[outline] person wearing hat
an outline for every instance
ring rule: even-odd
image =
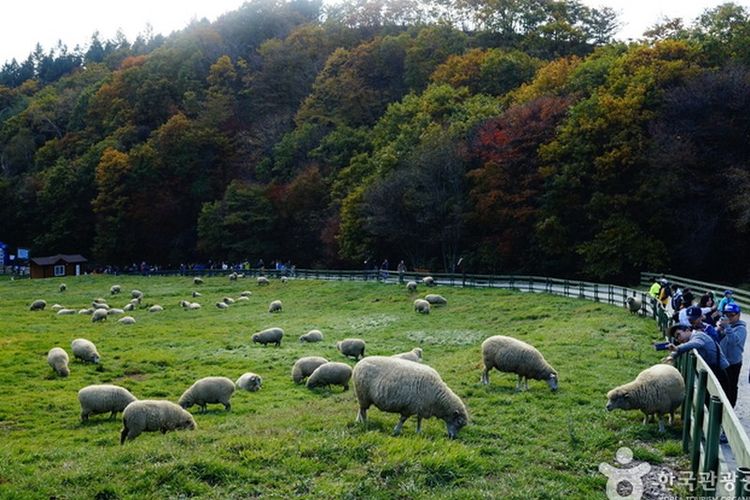
[[[729,303],[734,303],[735,301],[733,297],[733,291],[731,290],[725,290],[724,292],[724,296],[720,301],[718,307],[718,311],[722,312],[723,314],[724,310],[724,307]]]
[[[720,322],[718,327],[720,339],[720,345],[729,363],[727,370],[728,385],[727,396],[733,408],[737,401],[738,383],[742,365],[745,341],[747,336],[747,327],[745,322],[740,319],[741,313],[741,307],[736,303],[727,303],[724,309],[724,317]]]
[[[726,393],[728,379],[725,371],[730,364],[723,352],[718,341],[713,338],[707,333],[694,327],[700,322],[700,315],[697,320],[693,323],[693,329],[676,329],[674,342],[667,347],[671,352],[670,356],[674,359],[685,353],[695,349],[709,366]]]
[[[711,313],[713,309],[712,307],[704,307],[693,306],[681,309],[677,314],[677,319],[678,323],[682,325],[689,326],[698,318],[703,319],[703,317]]]

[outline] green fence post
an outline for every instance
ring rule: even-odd
[[[683,362],[685,369],[686,392],[682,410],[683,434],[683,452],[687,454],[690,449],[690,440],[692,416],[693,399],[695,383],[695,374],[696,360],[695,356],[691,351]]]
[[[698,373],[697,391],[695,396],[694,413],[694,418],[691,449],[691,470],[692,474],[690,478],[691,487],[693,492],[697,491],[697,479],[699,475],[700,463],[700,455],[702,435],[702,430],[705,408],[704,408],[707,385],[707,372],[699,368]]]
[[[718,458],[719,444],[719,436],[721,428],[721,424],[723,407],[721,400],[718,396],[711,396],[709,406],[708,429],[705,444],[703,469],[704,477],[708,477],[710,481],[708,486],[704,486],[703,491],[708,494],[715,496],[719,470],[719,462]]]
[[[743,499],[750,498],[750,485],[748,485],[748,478],[750,475],[750,468],[747,467],[740,466],[736,468],[735,475],[735,484],[734,493],[735,497],[739,499]]]

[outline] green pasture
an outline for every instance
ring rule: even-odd
[[[0,281],[0,498],[245,498],[253,496],[331,498],[605,498],[606,478],[597,471],[601,462],[613,463],[617,448],[631,446],[636,458],[656,463],[681,453],[676,426],[660,437],[656,424],[642,425],[639,412],[605,412],[606,392],[660,359],[650,344],[658,335],[653,321],[628,314],[625,309],[582,300],[495,290],[439,287],[430,291],[444,295],[450,304],[425,316],[413,312],[412,300],[429,292],[422,288],[412,296],[401,286],[369,282],[277,281],[259,288],[252,279],[230,282],[225,277],[207,278],[204,285],[194,286],[191,278],[87,276],[65,279],[68,291],[58,292],[59,279]],[[416,420],[408,420],[400,437],[390,435],[399,416],[370,409],[368,427],[355,423],[357,407],[354,391],[343,392],[340,387],[312,391],[292,383],[289,372],[297,357],[319,354],[331,360],[346,361],[335,349],[335,341],[348,337],[365,338],[368,355],[389,355],[422,346],[426,363],[435,368],[469,408],[470,422],[454,441],[448,439],[443,421],[425,420],[422,435],[415,434]],[[255,393],[236,391],[230,413],[213,404],[205,415],[192,408],[198,427],[195,431],[144,434],[120,447],[121,422],[100,414],[81,424],[76,391],[89,384],[110,383],[126,386],[137,398],[176,400],[197,378],[213,375],[235,379],[248,370],[263,376],[263,388]],[[559,372],[560,390],[553,394],[544,382],[530,380],[528,392],[514,393],[515,376],[493,371],[490,386],[481,385],[480,343],[488,336],[509,334],[534,344]],[[116,316],[94,325],[86,315],[58,316],[48,307],[57,303],[77,310],[104,296],[114,308],[126,304],[134,287],[145,292],[143,306],[162,304],[165,312],[134,311],[137,325],[118,325]],[[71,361],[71,377],[59,379],[45,362],[48,349],[61,345],[71,356],[70,341],[80,336],[95,342],[101,355],[100,366]],[[281,348],[251,344],[250,335],[275,325],[286,331]],[[253,291],[250,300],[220,311],[213,305],[224,296],[237,298],[242,290]],[[311,328],[320,328],[326,339],[320,344],[300,344],[296,339]],[[182,298],[202,303],[201,311],[185,311],[177,305]],[[272,299],[283,300],[284,312],[270,315],[266,308]],[[49,303],[45,311],[30,312],[27,305],[40,297]],[[124,293],[109,298],[110,285],[120,284]],[[204,296],[191,300],[191,291],[199,290]]]

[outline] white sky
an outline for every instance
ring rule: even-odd
[[[130,42],[150,24],[155,34],[167,35],[188,25],[191,20],[206,18],[213,22],[220,14],[239,8],[245,0],[130,0],[126,2],[95,2],[80,0],[51,0],[21,1],[5,0],[0,10],[0,64],[15,58],[21,62],[32,52],[37,42],[41,43],[45,52],[54,47],[60,39],[71,51],[77,44],[86,47],[93,33],[98,30],[102,41],[113,38],[120,27]],[[682,17],[687,24],[708,8],[712,8],[724,2],[713,0],[581,0],[586,4],[596,7],[610,6],[618,12],[623,26],[617,38],[637,38],[647,28],[663,17]],[[750,9],[750,0],[734,0],[738,4]]]

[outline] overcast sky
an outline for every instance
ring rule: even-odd
[[[126,2],[94,2],[79,0],[37,0],[33,2],[22,2],[9,0],[3,2],[0,12],[2,19],[0,31],[0,64],[13,58],[22,61],[32,52],[37,42],[41,43],[46,53],[61,40],[72,50],[76,45],[86,47],[94,31],[99,31],[101,40],[112,39],[119,27],[131,43],[150,23],[155,34],[167,35],[173,31],[182,29],[193,19],[207,18],[212,21],[225,12],[237,9],[245,0],[130,0]],[[617,38],[636,38],[647,28],[663,17],[681,17],[687,22],[691,21],[706,9],[720,5],[724,1],[698,0],[582,0],[585,4],[596,7],[609,6],[619,12],[623,26]],[[737,4],[750,8],[750,0],[736,0]]]

